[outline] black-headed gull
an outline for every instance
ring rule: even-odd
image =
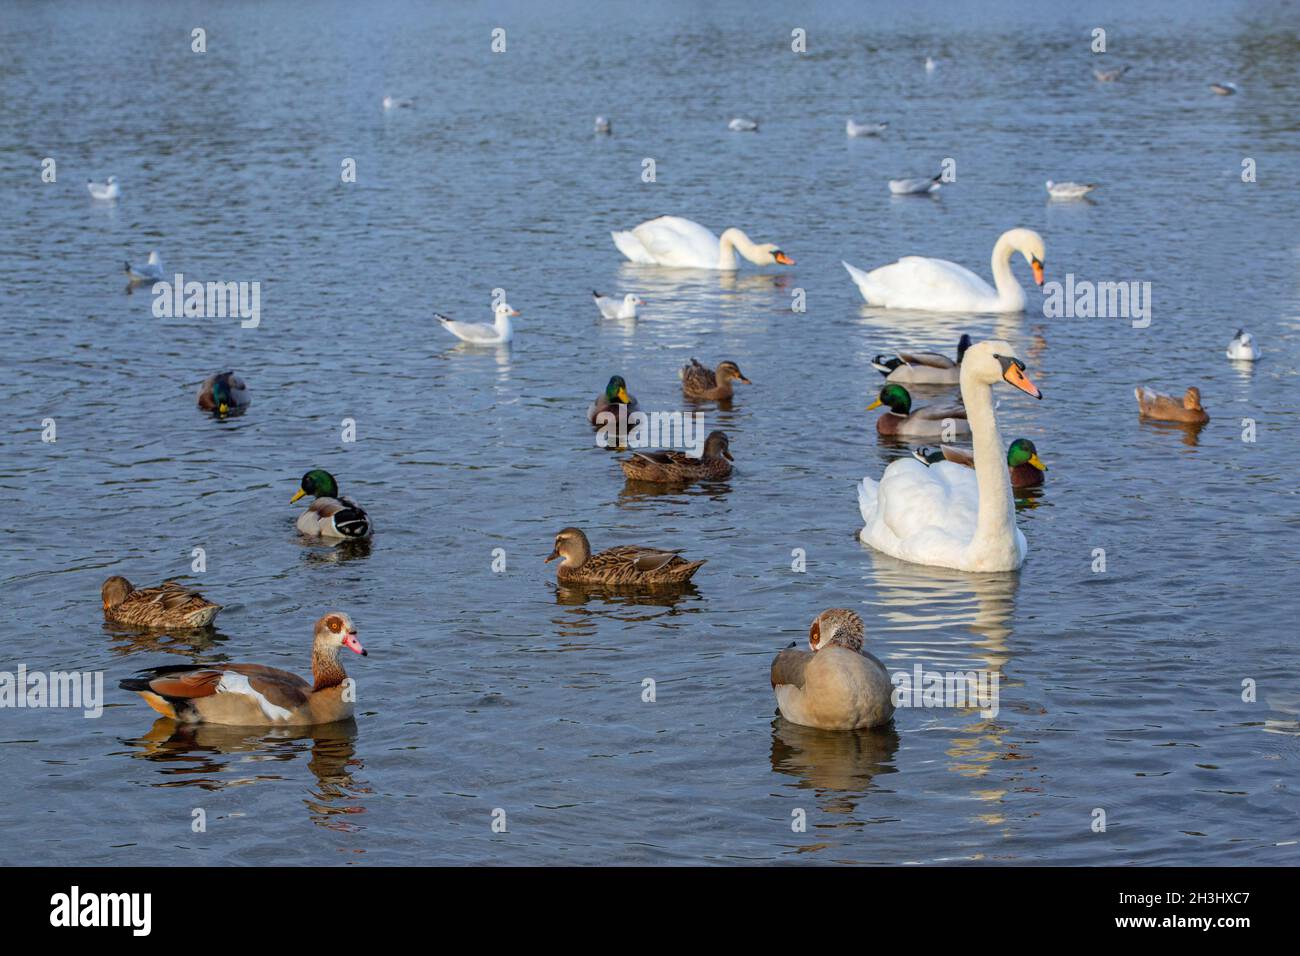
[[[155,250],[150,252],[146,264],[134,264],[129,261],[125,262],[125,270],[129,280],[132,284],[162,281],[164,277],[163,264],[158,252]]]
[[[1226,357],[1233,360],[1252,361],[1259,360],[1260,352],[1251,333],[1238,329],[1236,334],[1226,350]]]
[[[449,332],[464,342],[477,345],[492,345],[508,343],[513,339],[513,328],[510,318],[521,314],[503,301],[494,308],[495,320],[493,324],[460,322],[452,320],[438,313],[434,315]]]
[[[1050,197],[1057,200],[1069,200],[1081,198],[1099,186],[1095,183],[1083,184],[1068,182],[1058,183],[1048,179],[1045,184]]]
[[[904,178],[889,180],[889,189],[892,195],[922,195],[937,191],[940,187],[942,174],[929,178]]]
[[[604,318],[609,319],[633,319],[637,317],[637,307],[644,304],[643,300],[633,293],[626,294],[621,302],[613,297],[603,295],[593,290],[592,294],[596,305]]]
[[[101,201],[109,201],[117,199],[120,194],[120,189],[115,176],[109,176],[104,184],[88,180],[87,188],[93,199]]]
[[[1130,66],[1125,65],[1109,70],[1094,69],[1093,74],[1096,80],[1100,82],[1114,82],[1120,79],[1128,70]]]
[[[1234,95],[1237,91],[1237,86],[1233,83],[1229,82],[1217,83],[1210,83],[1210,89],[1215,93],[1219,95],[1226,96]]]
[[[859,137],[874,136],[882,134],[888,127],[888,122],[872,123],[857,123],[850,117],[846,122],[846,132],[849,137]]]
[[[414,105],[414,100],[407,98],[398,98],[388,95],[384,95],[382,102],[383,111],[389,111],[402,108],[412,108]]]
[[[735,132],[756,132],[760,129],[758,122],[750,119],[737,117],[732,119],[728,124],[728,129]]]
[[[603,116],[596,116],[594,123],[594,132],[597,134],[612,134],[612,126],[610,120]]]

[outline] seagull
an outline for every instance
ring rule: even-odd
[[[594,123],[594,132],[597,134],[605,134],[607,135],[612,133],[612,127],[609,119],[603,116],[596,116]]]
[[[120,189],[115,176],[109,176],[104,184],[88,180],[87,189],[94,200],[107,201],[116,200],[120,194]]]
[[[857,123],[850,117],[846,123],[846,132],[848,137],[859,137],[874,136],[882,134],[889,126],[888,122],[874,123]]]
[[[637,315],[637,307],[644,304],[643,300],[633,293],[627,293],[621,302],[611,297],[602,295],[594,290],[592,294],[596,305],[604,318],[609,319],[635,319]]]
[[[1069,200],[1082,198],[1088,193],[1098,187],[1096,183],[1082,184],[1071,182],[1058,183],[1048,180],[1045,185],[1050,197],[1055,200]]]
[[[1237,91],[1236,84],[1229,82],[1211,83],[1210,88],[1213,92],[1219,95],[1226,96],[1234,95]]]
[[[414,105],[414,100],[407,98],[396,98],[389,95],[384,95],[382,102],[383,110],[387,112],[395,109],[404,108],[412,108]]]
[[[1126,65],[1110,70],[1102,70],[1094,69],[1093,74],[1096,80],[1100,82],[1114,82],[1121,78],[1127,71],[1130,68]]]
[[[736,132],[756,132],[760,129],[757,121],[743,118],[733,118],[728,125],[729,130]]]
[[[510,318],[521,314],[506,303],[502,302],[494,308],[495,322],[491,325],[484,323],[471,323],[454,321],[438,313],[434,315],[450,333],[465,342],[476,345],[492,345],[508,343],[513,339],[513,329]]]
[[[932,73],[936,69],[937,63],[933,58],[927,56],[925,63],[925,69],[927,73]]]
[[[1226,356],[1230,359],[1248,361],[1259,360],[1260,352],[1251,334],[1239,328],[1226,351]]]
[[[937,191],[940,187],[942,174],[929,178],[910,178],[894,179],[889,181],[889,188],[892,195],[922,195]]]
[[[151,251],[145,264],[133,264],[129,261],[125,262],[125,271],[131,284],[162,281],[164,277],[163,265],[159,253],[155,250]]]

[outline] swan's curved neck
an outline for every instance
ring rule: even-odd
[[[755,264],[763,264],[760,250],[740,228],[731,227],[723,232],[719,241],[719,252],[718,269],[733,270],[737,268],[735,252],[739,251],[746,259]]]
[[[995,244],[991,258],[991,267],[998,296],[998,303],[1002,310],[1015,311],[1023,310],[1025,302],[1024,293],[1011,268],[1011,260],[1016,250],[1005,234]]]
[[[972,434],[975,469],[979,493],[979,504],[976,530],[970,544],[971,550],[1015,548],[1015,509],[1005,451],[996,421],[991,386],[975,380],[963,365],[961,392]]]

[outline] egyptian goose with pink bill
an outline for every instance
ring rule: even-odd
[[[312,657],[313,684],[294,674],[260,664],[172,665],[149,669],[119,683],[121,688],[138,692],[153,709],[168,717],[184,723],[205,723],[236,726],[302,726],[331,723],[352,718],[354,693],[338,657],[343,647],[366,657],[351,618],[343,612],[329,612],[316,623]]]

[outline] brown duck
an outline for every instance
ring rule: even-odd
[[[344,647],[364,657],[367,653],[358,640],[356,629],[348,614],[331,611],[315,624],[312,660],[313,684],[290,672],[258,664],[173,665],[149,669],[120,682],[119,687],[139,693],[149,706],[163,715],[185,723],[205,723],[238,726],[299,726],[331,723],[352,718],[354,693],[338,657]]]
[[[620,462],[623,471],[628,479],[650,482],[675,484],[696,481],[712,481],[725,479],[731,475],[733,458],[729,450],[729,440],[723,431],[714,431],[707,436],[701,458],[693,458],[680,451],[637,452],[630,458]]]
[[[1198,388],[1193,386],[1188,388],[1181,402],[1172,396],[1157,392],[1145,386],[1137,386],[1135,390],[1140,415],[1148,419],[1195,424],[1204,424],[1211,418],[1201,405],[1201,396]]]
[[[174,581],[166,581],[160,587],[137,589],[124,577],[114,576],[107,579],[101,589],[104,614],[107,621],[141,627],[195,629],[209,626],[221,609],[220,605],[208,601],[196,592]]]
[[[546,559],[547,563],[557,558],[563,559],[557,569],[557,579],[564,584],[635,588],[650,588],[685,584],[706,561],[690,562],[680,556],[680,550],[666,551],[636,546],[617,546],[593,555],[586,534],[576,527],[568,527],[557,533],[553,552]]]
[[[747,384],[753,384],[743,374],[735,362],[727,360],[720,363],[715,372],[702,365],[697,359],[692,358],[690,364],[682,367],[679,372],[684,394],[688,399],[699,400],[726,400],[733,397],[732,381],[737,381]]]

